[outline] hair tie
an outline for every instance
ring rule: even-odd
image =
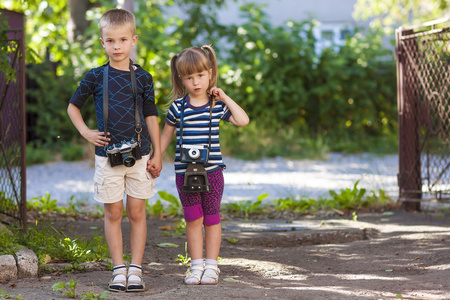
[[[208,53],[207,49],[206,49],[202,46],[199,48],[202,49],[205,54],[208,55]]]

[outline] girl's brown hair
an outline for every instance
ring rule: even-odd
[[[218,69],[216,55],[211,45],[205,45],[201,47],[193,47],[185,49],[178,54],[173,56],[170,63],[172,87],[172,99],[169,105],[176,99],[180,98],[185,96],[187,92],[182,82],[182,77],[192,74],[212,70],[212,73],[207,92],[213,87],[217,85],[218,73]]]

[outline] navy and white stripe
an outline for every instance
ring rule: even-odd
[[[208,104],[201,107],[190,106],[189,97],[186,98],[183,120],[183,136],[182,141],[184,145],[209,145],[210,105]],[[219,135],[219,124],[221,120],[228,121],[231,113],[226,105],[222,101],[217,101],[212,111],[211,134],[211,148],[209,152],[209,157],[208,162],[204,165],[207,172],[211,172],[216,170],[221,167],[225,168],[220,148]],[[175,172],[178,174],[184,174],[188,164],[180,162],[180,128],[181,106],[183,102],[182,98],[175,100],[171,106],[166,117],[166,122],[171,125],[176,127],[177,142],[175,160]]]

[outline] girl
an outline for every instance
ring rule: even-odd
[[[188,247],[191,258],[191,267],[184,280],[187,285],[208,284],[217,284],[219,278],[218,259],[221,242],[220,207],[224,184],[222,172],[225,167],[220,150],[219,137],[219,124],[221,120],[228,121],[237,126],[247,126],[249,119],[245,111],[221,89],[216,87],[218,74],[218,70],[215,52],[211,46],[206,45],[201,47],[194,47],[186,49],[171,59],[172,84],[172,99],[166,119],[166,123],[161,135],[161,149],[163,154],[171,141],[176,130],[177,140],[175,160],[176,183],[185,216]],[[207,150],[198,150],[202,156],[196,166],[203,165],[210,187],[210,191],[190,192],[185,192],[185,173],[189,163],[182,159],[180,154],[183,150],[184,155],[192,146],[205,147]],[[206,261],[203,260],[203,226],[205,231],[205,243]]]

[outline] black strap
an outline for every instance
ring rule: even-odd
[[[108,109],[109,96],[108,93],[108,81],[109,67],[109,63],[105,63],[103,71],[103,105],[104,125],[104,129],[105,139],[107,136]],[[133,94],[134,101],[135,105],[135,123],[136,128],[135,130],[138,135],[138,142],[140,145],[140,134],[142,129],[138,107],[137,100],[137,95],[136,80],[134,67],[132,62],[130,59],[130,69],[131,83]]]
[[[186,97],[189,95],[187,95],[182,99],[180,118],[180,144],[179,142],[180,148],[182,144],[183,132],[183,125],[184,113],[184,109],[186,101]],[[212,104],[213,102],[210,96],[209,101],[210,107],[210,111],[209,122],[210,120],[209,129],[209,150],[211,150],[211,138],[212,132],[211,134],[212,128],[212,111],[213,109]]]

